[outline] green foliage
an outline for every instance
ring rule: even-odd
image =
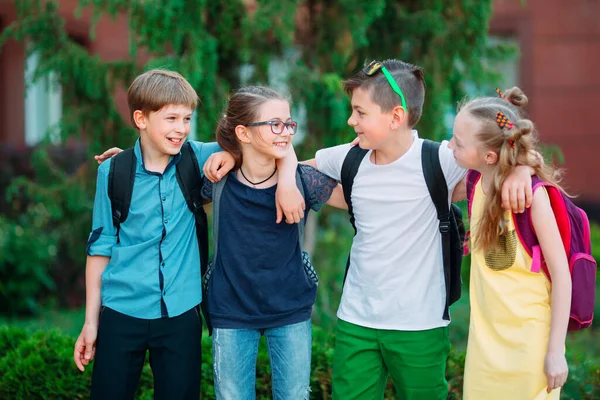
[[[32,334],[20,328],[0,327],[0,398],[21,399],[65,399],[88,398],[93,364],[92,362],[82,374],[76,367],[73,361],[73,351],[74,339],[55,330],[36,332]],[[311,399],[331,399],[331,372],[334,336],[314,327],[313,332],[311,386]],[[258,399],[268,399],[272,397],[271,386],[271,371],[264,338],[258,352],[256,393]],[[213,374],[211,348],[211,340],[205,336],[202,341],[202,366],[201,399],[215,399],[213,383]],[[153,379],[147,356],[135,398],[147,400],[153,399]],[[463,367],[458,365],[464,361],[464,353],[453,352],[449,361],[449,376]],[[385,399],[395,399],[393,388],[390,380],[386,393]]]
[[[75,366],[73,360],[74,338],[53,330],[30,333],[20,328],[0,326],[0,398],[21,399],[65,399],[88,398],[93,363],[82,374]],[[592,400],[600,397],[600,355],[595,344],[597,340],[593,330],[586,330],[569,336],[567,346],[567,358],[570,370],[569,377],[561,395],[562,399]],[[318,328],[313,328],[311,387],[311,399],[331,399],[331,369],[332,365],[334,336]],[[449,385],[448,399],[461,399],[465,357],[464,346],[460,345],[451,349],[447,364],[447,371],[446,375]],[[271,373],[264,339],[259,349],[257,368],[257,399],[271,399]],[[202,341],[202,376],[201,399],[214,399],[213,375],[211,349],[211,340],[205,336]],[[136,395],[137,399],[149,400],[153,399],[153,378],[147,358]],[[393,387],[390,379],[386,393],[385,399],[395,399]]]
[[[197,111],[197,138],[214,141],[214,128],[225,104],[228,92],[242,84],[242,66],[249,83],[269,84],[274,73],[272,60],[281,60],[288,70],[283,78],[298,107],[304,106],[308,121],[304,146],[298,150],[300,158],[312,158],[316,149],[348,141],[355,134],[347,125],[349,102],[342,90],[342,80],[361,68],[364,59],[400,58],[424,67],[427,84],[425,111],[418,127],[422,136],[440,138],[447,133],[442,119],[452,104],[462,98],[466,84],[485,82],[492,74],[481,61],[497,59],[507,53],[502,47],[489,48],[486,37],[492,2],[465,0],[450,3],[440,0],[414,1],[377,0],[369,2],[354,0],[331,1],[319,0],[267,0],[248,3],[240,0],[164,0],[158,8],[154,2],[119,0],[79,0],[77,14],[81,15],[84,8],[92,10],[90,41],[96,40],[96,24],[102,17],[125,16],[129,25],[129,58],[107,61],[88,51],[68,35],[56,0],[15,0],[18,19],[0,34],[0,49],[9,39],[26,43],[27,54],[38,53],[40,61],[32,80],[54,73],[63,92],[63,116],[58,129],[63,140],[84,138],[87,145],[86,161],[81,167],[73,166],[69,169],[48,155],[52,148],[43,143],[34,159],[36,175],[34,180],[17,179],[9,191],[14,207],[2,222],[2,243],[31,243],[37,246],[14,246],[0,257],[0,274],[17,269],[34,276],[33,283],[18,282],[24,289],[24,300],[12,301],[7,308],[13,313],[36,311],[35,304],[50,294],[58,297],[61,305],[73,304],[70,296],[81,299],[85,239],[89,233],[96,167],[92,155],[112,146],[131,147],[136,135],[119,113],[114,98],[116,92],[126,88],[138,73],[154,67],[173,68],[187,78],[199,94],[201,105]],[[317,259],[318,269],[333,265],[343,267],[349,241],[346,237],[332,244],[332,230],[348,225],[335,216],[334,227],[319,236],[341,252],[334,254],[335,264]],[[335,300],[329,301],[327,313],[333,313]],[[23,280],[11,272],[10,280]],[[4,288],[1,296],[11,297]],[[19,227],[28,227],[21,235]]]

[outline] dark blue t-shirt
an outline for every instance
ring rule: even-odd
[[[248,329],[265,329],[297,323],[309,319],[316,296],[317,286],[306,274],[303,269],[297,224],[275,223],[276,212],[275,199],[276,185],[265,189],[252,188],[240,182],[234,172],[228,176],[220,198],[218,251],[208,288],[208,306],[213,326],[217,328]],[[329,198],[338,182],[308,166],[299,164],[307,207],[317,212]],[[203,197],[212,200],[212,183],[205,179],[202,191]]]

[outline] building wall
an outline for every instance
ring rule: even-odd
[[[25,117],[24,113],[25,91],[24,77],[25,71],[25,50],[24,45],[15,41],[9,41],[0,51],[0,143],[19,149],[25,148]],[[109,61],[129,57],[128,40],[128,25],[125,17],[120,17],[115,20],[103,16],[96,26],[96,41],[89,40],[89,31],[91,16],[91,8],[84,9],[81,18],[74,18],[78,0],[60,0],[58,12],[65,20],[68,34],[82,44],[92,53],[98,54],[103,59]],[[16,19],[16,11],[14,7],[14,0],[0,0],[0,30],[4,28]],[[115,94],[118,107],[125,112],[126,108],[126,100],[123,90]]]
[[[600,128],[595,113],[600,111],[600,58],[600,25],[597,19],[600,14],[600,1],[594,0],[526,0],[524,8],[519,0],[494,0],[494,18],[489,29],[492,33],[516,36],[521,49],[520,70],[520,85],[531,100],[528,109],[530,117],[536,123],[542,143],[559,145],[564,155],[566,172],[565,180],[568,191],[579,196],[576,200],[596,219],[600,219],[600,168],[594,160],[600,148]]]

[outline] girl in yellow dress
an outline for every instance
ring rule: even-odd
[[[551,277],[551,283],[544,273],[530,271],[532,261],[516,234],[511,213],[502,209],[500,189],[505,177],[518,165],[530,165],[540,179],[557,185],[557,172],[537,157],[531,157],[536,145],[533,123],[525,118],[522,109],[527,103],[527,98],[519,88],[512,88],[500,97],[477,98],[465,104],[457,115],[454,125],[454,136],[449,144],[460,166],[479,172],[481,176],[474,188],[471,207],[471,264],[470,293],[471,313],[464,382],[464,400],[526,400],[559,399],[561,386],[566,382],[568,368],[564,353],[571,298],[571,279],[567,259],[546,190],[535,190],[531,207],[531,220]]]

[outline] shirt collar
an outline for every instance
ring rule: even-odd
[[[134,149],[134,153],[136,157],[139,168],[140,167],[146,172],[150,173],[150,171],[147,171],[144,165],[143,157],[140,138],[138,137],[135,144]],[[165,172],[172,166],[178,163],[181,157],[181,151],[177,155],[171,156],[168,164],[166,168],[165,167]]]

